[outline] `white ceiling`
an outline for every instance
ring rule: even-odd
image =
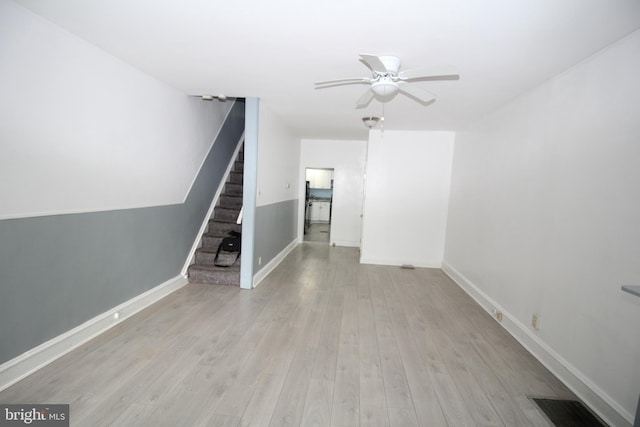
[[[297,136],[305,138],[360,139],[367,137],[361,119],[364,115],[382,115],[382,104],[374,100],[366,109],[355,109],[355,102],[366,89],[367,85],[352,85],[315,90],[314,81],[350,77],[370,76],[370,72],[359,60],[359,53],[396,55],[402,59],[402,70],[449,64],[457,67],[461,77],[459,81],[422,82],[414,83],[435,93],[439,99],[433,104],[425,107],[401,95],[385,104],[385,129],[426,130],[460,130],[466,124],[575,64],[640,27],[640,0],[408,0],[350,0],[315,2],[300,0],[173,0],[17,0],[17,2],[149,74],[188,94],[225,94],[229,96],[256,97],[286,123]]]

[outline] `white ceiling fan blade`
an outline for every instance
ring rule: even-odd
[[[356,104],[356,108],[363,108],[367,106],[371,101],[374,97],[374,94],[372,90],[368,89],[358,100]]]
[[[459,76],[456,69],[451,66],[442,66],[438,67],[433,67],[407,70],[401,71],[398,76],[399,80],[405,81],[410,80],[458,80]]]
[[[388,71],[386,67],[383,63],[378,56],[365,54],[360,54],[362,61],[370,68],[374,71],[378,73],[383,74],[387,73]]]
[[[329,85],[344,84],[370,83],[372,79],[364,77],[360,77],[356,78],[350,78],[331,80],[324,81],[320,81],[313,83],[317,86]]]
[[[428,91],[419,87],[408,84],[403,84],[399,86],[399,91],[415,99],[421,103],[427,105],[435,101],[435,95]]]

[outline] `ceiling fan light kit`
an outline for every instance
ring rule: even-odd
[[[394,82],[388,77],[385,77],[371,84],[371,89],[379,100],[385,102],[389,100],[398,92],[399,88],[398,83]]]
[[[438,67],[430,69],[416,69],[400,71],[401,60],[395,56],[380,56],[365,54],[360,54],[360,60],[373,72],[371,77],[350,78],[315,82],[316,89],[352,84],[360,84],[367,83],[371,86],[357,101],[356,108],[365,108],[374,97],[383,103],[390,101],[399,92],[424,105],[429,105],[435,101],[435,95],[420,87],[409,85],[418,80],[430,81],[439,80],[456,80],[460,78],[452,67]]]

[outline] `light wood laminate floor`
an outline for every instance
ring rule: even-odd
[[[313,223],[308,225],[304,237],[304,242],[313,242],[330,243],[330,228],[331,224],[327,223]]]
[[[231,287],[190,284],[1,393],[1,403],[70,403],[71,425],[86,426],[299,426],[549,426],[548,422],[527,396],[575,397],[439,269],[416,269],[358,264],[359,250],[302,243],[256,289],[249,291]]]

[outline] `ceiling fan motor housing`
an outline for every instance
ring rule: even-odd
[[[376,97],[381,101],[388,101],[399,91],[398,83],[396,82],[401,63],[399,58],[395,56],[378,56],[379,60],[386,67],[386,73],[383,74],[378,71],[373,72],[378,79],[372,83],[371,88]]]

